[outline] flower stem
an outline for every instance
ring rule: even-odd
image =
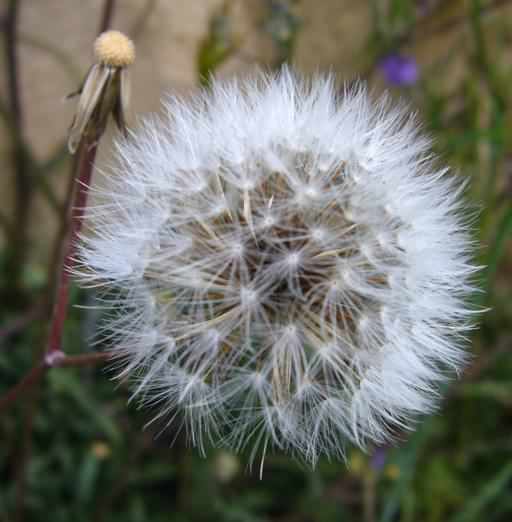
[[[71,226],[65,246],[64,257],[59,270],[59,278],[56,290],[56,298],[46,351],[47,355],[61,349],[64,322],[66,318],[69,298],[70,270],[73,266],[76,241],[80,232],[84,213],[87,202],[88,189],[90,182],[97,150],[97,142],[90,143],[84,138],[80,151],[79,170],[76,184],[74,197],[70,198],[70,207],[67,211],[71,213]]]
[[[58,351],[54,351],[51,355],[47,355],[42,363],[34,367],[14,386],[0,399],[0,413],[10,405],[14,403],[19,396],[29,390],[40,381],[43,376],[49,369],[57,367],[77,367],[92,366],[109,360],[113,355],[109,352],[98,352],[73,356],[67,356],[62,352]]]
[[[71,216],[70,223],[70,230],[64,245],[64,255],[59,267],[59,276],[57,282],[55,303],[53,309],[53,314],[43,362],[35,366],[9,391],[0,400],[0,412],[15,401],[20,394],[37,384],[48,368],[55,366],[70,366],[79,365],[84,361],[105,360],[105,354],[88,354],[81,356],[67,357],[61,350],[64,325],[67,314],[69,298],[70,278],[70,271],[73,267],[76,242],[82,226],[83,216],[87,202],[88,190],[92,175],[98,144],[97,140],[91,142],[85,137],[82,141],[79,153],[78,172],[73,196],[69,198],[67,214]]]
[[[51,323],[43,361],[34,367],[24,376],[20,382],[0,398],[0,411],[7,407],[17,399],[20,394],[38,383],[48,368],[58,365],[74,366],[106,359],[108,354],[89,354],[82,356],[68,357],[61,350],[63,333],[69,302],[70,274],[74,264],[76,244],[82,225],[83,218],[87,202],[88,191],[92,175],[99,140],[104,130],[104,125],[92,129],[82,136],[79,149],[78,171],[74,188],[68,198],[64,221],[70,223],[69,233],[65,235],[65,226],[63,230],[63,255],[62,260],[59,264],[58,275],[55,281],[55,285]],[[115,0],[105,0],[100,26],[100,33],[109,27],[114,12]],[[13,17],[17,13],[12,7]],[[16,6],[15,0],[9,6]],[[60,250],[57,246],[56,253]]]
[[[109,29],[113,17],[115,6],[115,0],[106,0],[104,4],[102,16],[100,21],[99,30],[99,34],[100,34]]]

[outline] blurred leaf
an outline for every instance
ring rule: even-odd
[[[428,516],[424,518],[431,522],[445,522],[447,513],[453,513],[453,506],[458,506],[460,502],[464,497],[464,489],[461,479],[453,465],[443,454],[435,454],[429,456],[425,464],[425,468],[418,483],[420,491],[422,504],[426,506]],[[415,520],[412,512],[411,521]],[[437,499],[433,503],[432,499]]]
[[[469,522],[474,521],[478,522],[486,519],[484,512],[489,504],[496,501],[501,494],[505,492],[509,482],[512,478],[512,462],[508,462],[506,466],[487,483],[476,496],[467,501],[465,507],[461,512],[451,519],[451,522]]]
[[[84,393],[80,384],[79,380],[73,372],[68,369],[60,369],[49,372],[50,382],[56,393],[65,394],[72,398],[76,406],[81,410],[81,414],[86,414],[94,425],[110,440],[115,443],[121,441],[121,434],[117,425],[104,410],[102,406],[96,403],[91,395]]]
[[[457,389],[459,393],[467,397],[489,398],[501,402],[506,405],[512,404],[512,386],[510,382],[479,381],[479,382],[462,384]]]
[[[92,452],[88,451],[85,455],[82,463],[78,471],[76,487],[76,500],[78,505],[81,506],[87,505],[93,498],[94,487],[96,482],[99,470],[99,462],[96,456]]]
[[[170,480],[176,476],[176,467],[167,462],[150,462],[147,466],[140,470],[135,470],[130,480],[130,484],[134,485],[151,484],[157,483],[157,482]]]
[[[392,522],[395,518],[396,514],[399,510],[401,501],[407,494],[413,479],[418,458],[431,433],[433,421],[430,417],[429,419],[425,420],[416,432],[410,438],[407,444],[402,448],[393,451],[389,462],[397,466],[400,472],[390,493],[386,495],[386,500],[383,508],[381,517],[379,518],[380,522]]]
[[[496,228],[496,233],[494,243],[489,250],[488,264],[487,269],[487,285],[488,291],[491,291],[499,264],[503,257],[506,250],[507,243],[512,237],[512,206],[510,206],[501,219]]]
[[[229,0],[225,0],[220,9],[210,20],[208,35],[203,41],[200,46],[198,56],[198,70],[200,83],[206,87],[209,83],[211,74],[238,49],[238,44],[235,40],[230,12],[232,2]]]
[[[277,67],[287,61],[291,60],[294,50],[297,36],[301,25],[301,20],[295,13],[293,7],[293,2],[289,0],[267,0],[268,6],[268,13],[263,25],[264,29],[271,37],[278,51]]]

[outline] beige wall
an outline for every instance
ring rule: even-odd
[[[92,60],[92,43],[97,32],[103,0],[22,0],[20,16],[20,73],[26,137],[39,160],[46,159],[65,138],[75,105],[74,101],[62,102],[63,97],[75,89]],[[224,0],[156,0],[154,8],[136,42],[137,58],[131,72],[133,88],[132,113],[138,116],[158,109],[161,94],[166,91],[185,92],[197,86],[196,57],[199,46],[206,34],[211,16]],[[367,43],[371,24],[369,2],[362,0],[302,0],[297,3],[297,15],[303,19],[294,58],[295,66],[304,71],[333,70],[348,81],[367,69],[368,63]],[[233,0],[233,14],[234,26],[242,44],[240,52],[219,68],[218,75],[229,75],[238,70],[251,68],[254,63],[268,64],[272,61],[274,50],[270,37],[261,30],[264,0]],[[423,64],[432,64],[439,60],[452,60],[448,51],[464,46],[464,32],[463,28],[425,40],[419,39],[414,51]],[[34,225],[31,231],[33,250],[42,261],[46,257],[48,237],[55,225],[55,217],[40,197],[34,208]],[[5,213],[9,213],[12,202],[12,169],[9,159],[9,141],[3,126],[0,131],[0,164],[3,174],[0,180],[0,201]],[[112,27],[129,33],[144,10],[147,0],[118,0]],[[439,78],[439,84],[453,83],[465,60],[457,57],[452,63],[450,75]],[[61,191],[69,170],[67,165],[61,171],[52,175],[54,185]],[[5,100],[5,75],[0,75],[0,93]]]

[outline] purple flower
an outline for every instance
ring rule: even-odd
[[[379,67],[385,78],[388,83],[395,86],[409,86],[414,84],[418,80],[419,72],[417,63],[414,58],[395,54],[391,54],[381,60]]]
[[[375,450],[370,462],[371,462],[371,467],[376,471],[381,471],[383,468],[387,459],[388,447],[383,446],[381,447],[377,447]]]

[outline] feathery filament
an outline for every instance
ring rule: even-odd
[[[80,275],[83,283],[121,289],[121,296],[111,304],[117,314],[106,324],[125,370],[135,378],[135,394],[146,403],[160,406],[160,417],[181,418],[192,443],[203,449],[205,438],[241,449],[250,446],[265,452],[269,443],[314,463],[321,454],[342,456],[346,440],[361,445],[388,440],[396,429],[409,428],[416,415],[431,411],[437,400],[436,383],[444,379],[447,368],[460,369],[465,357],[461,347],[472,313],[465,301],[472,288],[471,244],[465,219],[461,214],[461,184],[436,167],[426,139],[419,135],[414,121],[402,108],[391,108],[385,99],[373,103],[361,87],[338,94],[330,77],[317,77],[309,83],[284,70],[279,76],[217,84],[189,102],[170,99],[164,119],[147,122],[134,136],[118,143],[118,163],[110,175],[103,203],[90,210],[91,233],[82,239]]]

